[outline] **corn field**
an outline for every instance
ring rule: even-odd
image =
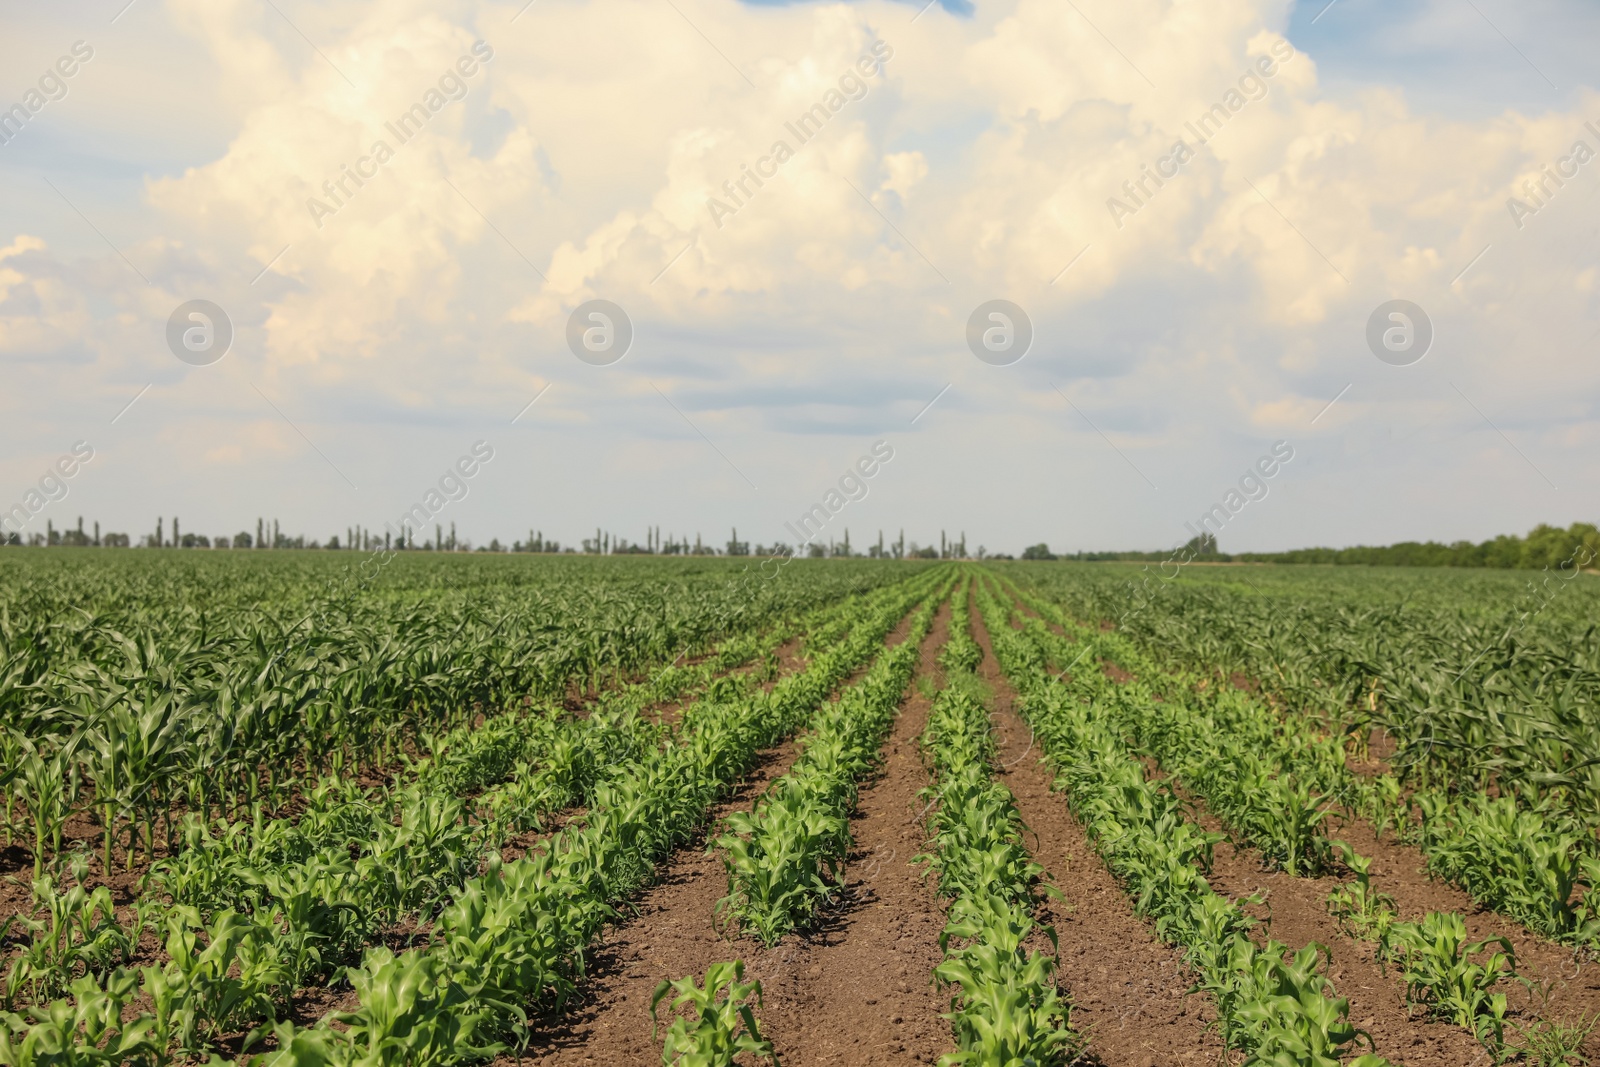
[[[535,1062],[1025,1065],[1188,1063],[1343,1065],[1590,1062],[1600,998],[1586,974],[1600,952],[1600,906],[1587,900],[1600,874],[1600,732],[1595,720],[1600,593],[1584,575],[1530,601],[1525,576],[1198,566],[1170,576],[1125,565],[804,560],[769,576],[739,560],[405,555],[365,568],[313,553],[149,554],[66,550],[0,559],[0,1065],[359,1067]]]

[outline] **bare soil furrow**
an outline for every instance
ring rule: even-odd
[[[714,906],[728,891],[721,860],[706,851],[703,839],[677,852],[659,867],[658,880],[635,900],[629,918],[611,927],[591,952],[583,1002],[537,1030],[524,1060],[559,1067],[582,1064],[659,1065],[661,1045],[649,1018],[650,997],[660,981],[703,974],[713,962],[743,959],[747,977],[762,981],[766,1005],[757,1012],[785,1064],[841,1064],[855,1067],[884,1062],[932,1062],[951,1047],[940,1001],[929,985],[942,918],[936,899],[908,862],[922,844],[912,805],[924,776],[914,744],[928,705],[918,696],[907,702],[886,749],[885,773],[863,790],[844,891],[810,936],[792,937],[769,950],[751,938],[726,938],[718,925]],[[757,772],[714,813],[714,821],[750,806],[768,784],[788,771],[799,751],[792,742],[768,755]],[[925,668],[937,650],[938,625],[920,649]],[[891,648],[909,636],[909,615],[885,641]]]
[[[972,611],[976,639],[986,655],[978,672],[994,691],[994,718],[1003,767],[1002,780],[1013,794],[1017,808],[1030,830],[1034,856],[1066,899],[1048,903],[1040,917],[1056,926],[1060,945],[1058,980],[1072,1004],[1072,1026],[1089,1037],[1089,1054],[1108,1067],[1174,1067],[1220,1063],[1224,1053],[1219,1036],[1208,1026],[1216,1014],[1206,997],[1186,994],[1194,981],[1176,949],[1160,941],[1146,923],[1135,914],[1117,882],[1099,860],[1085,832],[1060,797],[1051,792],[1051,776],[1033,744],[1032,733],[1015,710],[1016,693],[1000,673],[978,611]]]

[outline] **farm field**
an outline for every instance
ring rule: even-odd
[[[1587,899],[1600,874],[1599,584],[1590,575],[1530,589],[1527,574],[1304,568],[802,560],[766,578],[754,560],[401,554],[361,572],[338,554],[61,551],[0,555],[0,1065],[74,1065],[787,1064],[1434,1065],[1583,1063],[1600,1053],[1600,907]]]

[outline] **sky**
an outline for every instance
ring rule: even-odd
[[[1600,10],[1576,0],[971,0],[755,3],[736,0],[69,0],[0,6],[0,263],[0,506],[31,534],[84,521],[140,538],[161,518],[208,537],[254,530],[259,516],[316,540],[422,513],[472,541],[662,535],[793,543],[803,515],[821,540],[961,537],[993,554],[1044,541],[1058,552],[1181,545],[1209,513],[1224,552],[1471,538],[1598,518],[1600,105],[1593,48]]]

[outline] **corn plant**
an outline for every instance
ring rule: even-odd
[[[668,743],[617,766],[593,791],[594,807],[582,821],[555,834],[525,858],[508,864],[491,862],[487,873],[462,885],[437,918],[427,945],[403,954],[370,948],[362,967],[349,973],[362,1005],[338,1018],[347,1029],[309,1037],[280,1025],[273,1029],[281,1045],[303,1049],[312,1062],[421,1065],[455,1063],[517,1046],[526,1039],[525,1018],[530,1009],[559,1008],[577,988],[584,972],[586,947],[616,912],[615,905],[644,884],[658,858],[689,840],[711,804],[754,764],[757,754],[800,726],[839,682],[880,648],[884,636],[926,590],[915,587],[887,594],[860,615],[843,643],[816,654],[805,672],[785,677],[772,690],[733,705],[701,702],[686,710]]]
[[[1181,660],[1168,657],[1185,692],[1169,685],[1167,696],[1200,704],[1214,720],[1192,748],[1173,748],[1171,730],[1182,727],[1186,716],[1158,711],[1159,729],[1144,728],[1134,716],[1129,725],[1165,764],[1171,751],[1174,771],[1212,805],[1235,832],[1289,869],[1298,850],[1311,874],[1325,865],[1331,853],[1312,823],[1319,793],[1360,813],[1381,832],[1392,824],[1426,854],[1430,871],[1467,891],[1481,904],[1504,913],[1546,937],[1574,946],[1600,946],[1600,912],[1587,903],[1589,890],[1600,880],[1600,846],[1596,846],[1594,820],[1579,810],[1563,810],[1560,797],[1538,785],[1550,779],[1543,771],[1512,779],[1495,772],[1480,780],[1501,782],[1507,794],[1493,799],[1458,787],[1438,788],[1449,776],[1406,772],[1404,752],[1397,759],[1404,775],[1421,784],[1406,801],[1400,777],[1387,774],[1361,779],[1345,766],[1343,748],[1348,727],[1337,713],[1330,722],[1307,715],[1283,717],[1279,710],[1227,685],[1211,685]],[[1285,795],[1273,804],[1251,802],[1265,790],[1240,791],[1239,784],[1260,761],[1255,752],[1268,753]],[[1097,635],[1117,661],[1138,666],[1142,677],[1164,673],[1125,636]],[[1195,656],[1219,656],[1208,633],[1187,628],[1160,631]],[[1192,753],[1218,749],[1218,738],[1226,738],[1209,774],[1196,773]],[[1368,715],[1374,715],[1385,686],[1369,680],[1360,690]],[[1470,742],[1460,736],[1428,733],[1425,748],[1451,749]],[[1051,618],[1070,624],[1057,606],[1024,592],[1027,602]],[[1434,723],[1434,711],[1418,708],[1415,720]],[[1441,754],[1437,768],[1460,766]],[[1306,682],[1319,701],[1327,692]],[[1295,823],[1311,831],[1296,835]]]
[[[23,951],[14,958],[3,989],[4,1007],[13,1008],[25,988],[29,1002],[45,1001],[61,995],[74,980],[86,976],[104,977],[117,967],[130,963],[137,951],[143,920],[142,910],[138,911],[132,928],[124,928],[117,919],[109,888],[102,886],[90,890],[81,883],[61,892],[47,875],[33,884],[35,919],[24,913],[12,918],[31,936]]]
[[[1317,733],[1343,740],[1353,755],[1366,759],[1371,730],[1381,727],[1395,747],[1376,778],[1343,775],[1329,790],[1380,829],[1394,824],[1429,857],[1430,870],[1544,936],[1578,946],[1600,946],[1600,923],[1582,903],[1600,875],[1600,838],[1600,736],[1590,714],[1600,672],[1591,644],[1593,584],[1579,581],[1568,588],[1576,592],[1533,618],[1502,617],[1520,598],[1504,586],[1510,575],[1460,573],[1442,583],[1421,572],[1384,572],[1381,578],[1344,570],[1338,579],[1288,571],[1256,572],[1245,586],[1190,570],[1141,611],[1123,611],[1108,578],[1064,571],[1048,575],[1052,599],[1064,600],[1080,618],[1120,617],[1127,639],[1188,678],[1221,682],[1209,692],[1232,690],[1223,680],[1240,673],[1265,684],[1271,715],[1283,717],[1288,736]]]
[[[226,1033],[253,1028],[270,1029],[293,987],[293,961],[283,954],[275,928],[224,909],[206,924],[196,909],[178,905],[168,917],[168,935],[165,946],[169,961],[163,966],[145,966],[140,990],[151,998],[155,1033],[163,1047],[172,1046],[195,1053]]]
[[[419,742],[457,791],[474,789],[471,772],[493,778],[507,768],[508,741],[472,754],[476,770],[443,768],[467,736],[455,732],[524,702],[566,698],[570,688],[629,684],[649,670],[720,647],[703,664],[664,672],[647,685],[660,692],[706,682],[711,674],[769,650],[750,636],[905,577],[905,569],[883,564],[818,572],[803,582],[769,582],[703,561],[638,567],[614,561],[530,561],[527,569],[507,570],[488,560],[392,557],[360,574],[334,556],[186,556],[179,560],[110,555],[59,569],[53,559],[18,559],[0,593],[0,772],[9,838],[24,742],[45,762],[64,751],[66,790],[50,791],[51,767],[34,769],[31,807],[53,853],[62,791],[70,811],[78,774],[90,783],[108,871],[117,840],[126,840],[129,865],[152,858],[162,843],[175,844],[169,821],[180,803],[207,824],[216,813],[231,818],[260,800],[276,807],[325,772],[392,771]]]
[[[737,1055],[748,1054],[758,1061],[765,1060],[779,1067],[774,1047],[761,1034],[755,1011],[763,1003],[760,981],[743,982],[744,961],[714,963],[707,969],[704,987],[697,984],[693,976],[659,983],[652,996],[650,1007],[653,1037],[658,1029],[658,1010],[661,1002],[670,996],[673,1020],[665,1036],[662,1058],[667,1067],[733,1067]]]
[[[914,615],[908,639],[880,655],[866,677],[816,714],[801,754],[789,772],[772,783],[749,812],[736,812],[724,820],[723,831],[709,846],[719,852],[728,876],[729,892],[716,906],[730,927],[748,930],[769,946],[790,931],[806,924],[838,889],[852,840],[848,821],[857,801],[857,783],[874,768],[876,752],[890,725],[915,668],[918,647],[931,626],[934,603],[931,599]]]
[[[9,774],[12,779],[12,792],[26,811],[31,825],[35,880],[43,878],[46,855],[60,852],[62,830],[71,811],[76,783],[70,747],[44,755],[32,743],[23,740],[23,749]]]
[[[1343,863],[1355,876],[1355,881],[1331,891],[1326,902],[1329,912],[1346,935],[1383,944],[1387,941],[1389,929],[1396,919],[1394,899],[1371,886],[1371,858],[1361,856],[1343,842],[1335,842]]]
[[[222,1033],[245,1033],[246,1044],[270,1033],[280,1048],[267,1059],[280,1064],[454,1063],[521,1046],[528,1011],[558,1007],[579,987],[588,945],[622,902],[648,880],[658,859],[694,837],[711,805],[753,766],[757,755],[811,720],[832,689],[881,650],[883,638],[910,606],[933,590],[924,571],[912,581],[848,601],[834,613],[847,621],[833,645],[813,647],[810,665],[761,692],[746,684],[726,685],[688,708],[672,728],[640,722],[637,701],[714,675],[710,667],[629,688],[589,735],[531,725],[525,746],[508,765],[504,742],[440,732],[428,758],[394,789],[362,789],[337,777],[306,785],[306,806],[299,818],[269,817],[270,782],[240,821],[192,816],[182,825],[181,849],[154,869],[151,882],[172,894],[166,964],[143,969],[139,992],[150,1009],[131,1020],[161,1057],[175,1051],[203,1056]],[[531,763],[589,810],[515,863],[490,862],[487,873],[473,877],[494,830],[476,815],[494,807],[495,778]],[[380,927],[403,913],[432,922],[418,948],[402,953],[369,947],[361,964],[347,971],[362,1004],[326,1025],[302,1030],[283,1021],[284,999],[296,983],[349,959]],[[30,1006],[10,1032],[22,1043],[47,1039],[48,1022]],[[132,779],[125,744],[112,764],[123,786]],[[442,792],[452,786],[489,789],[471,799]],[[759,644],[747,642],[725,653],[740,662]],[[560,740],[583,739],[546,764]],[[93,995],[86,989],[55,1010],[64,1011]],[[98,1054],[73,1044],[72,1055]]]
[[[123,1021],[127,1008],[138,992],[138,974],[118,969],[102,984],[86,974],[72,984],[67,998],[28,1008],[23,1013],[0,1013],[0,1064],[10,1067],[154,1067],[169,1062],[165,1045],[156,1033],[156,1021],[148,1015],[138,1015],[130,1022]]]
[[[1387,930],[1387,940],[1380,946],[1383,956],[1398,963],[1407,986],[1407,1004],[1419,1004],[1432,1016],[1443,1018],[1472,1031],[1488,1047],[1496,1051],[1503,1046],[1507,1007],[1506,994],[1492,991],[1503,980],[1517,979],[1514,948],[1505,937],[1493,937],[1469,944],[1463,918],[1457,913],[1429,913],[1421,923],[1395,922]]]

